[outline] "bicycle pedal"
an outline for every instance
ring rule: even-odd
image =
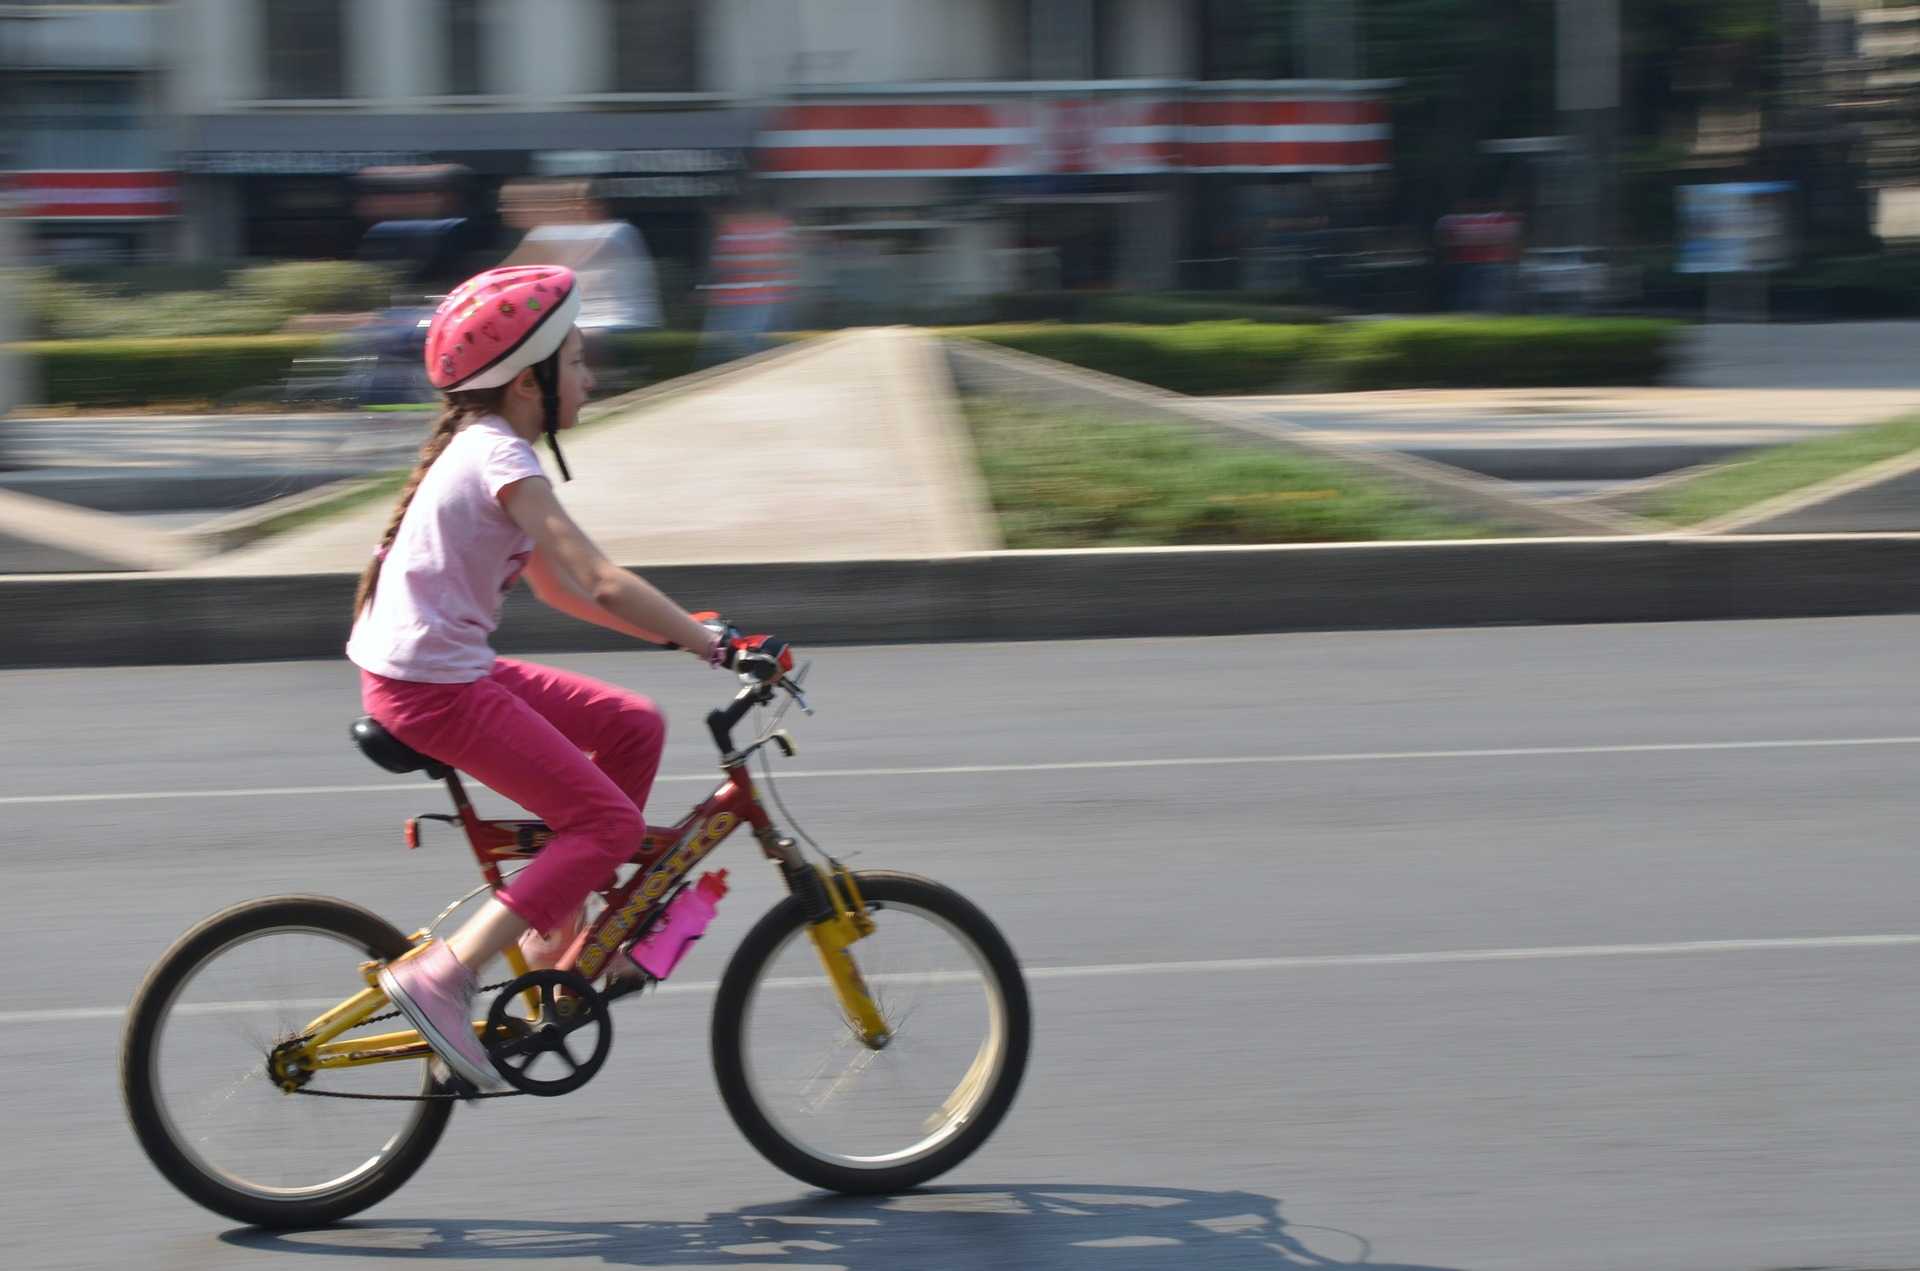
[[[430,1062],[429,1068],[431,1076],[442,1093],[449,1094],[468,1102],[476,1100],[480,1094],[479,1090],[470,1082],[452,1071],[442,1060],[435,1056]]]

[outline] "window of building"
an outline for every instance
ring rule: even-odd
[[[475,95],[483,92],[483,59],[487,52],[484,37],[485,16],[482,12],[485,0],[447,0],[447,38],[445,46],[448,59],[446,81],[447,93],[454,95]]]
[[[344,37],[343,0],[264,0],[267,96],[285,99],[333,99],[344,95]]]
[[[1031,0],[998,0],[997,19],[998,78],[1009,80],[1026,80],[1031,78],[1032,54],[1031,50],[1032,32]]]
[[[1091,74],[1094,79],[1108,79],[1121,77],[1124,45],[1127,33],[1123,28],[1121,6],[1112,0],[1093,0],[1091,11],[1092,28],[1090,43],[1092,54]]]
[[[700,50],[698,22],[698,0],[609,0],[613,10],[613,91],[628,93],[689,92],[698,91]]]
[[[139,169],[160,166],[155,138],[142,114],[138,84],[133,76],[19,76],[13,84],[19,125],[7,158],[16,166],[27,169]]]
[[[1293,30],[1296,19],[1297,0],[1202,0],[1197,11],[1200,27],[1201,78],[1212,80],[1241,79],[1283,79],[1295,76]]]

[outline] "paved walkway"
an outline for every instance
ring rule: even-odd
[[[848,333],[708,377],[695,386],[582,428],[562,440],[575,480],[560,487],[565,506],[613,559],[629,565],[919,557],[999,547],[992,515],[943,380],[947,373],[933,340],[913,331],[890,329]],[[357,512],[204,562],[192,572],[224,574],[324,572],[360,568],[391,512],[385,501]]]
[[[1421,390],[1212,399],[1356,443],[1401,448],[1448,445],[1529,446],[1683,444],[1765,445],[1871,423],[1920,408],[1920,385],[1906,388],[1813,389],[1607,388],[1478,390]]]

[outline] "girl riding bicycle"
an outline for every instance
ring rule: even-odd
[[[702,623],[637,575],[612,564],[560,505],[531,444],[544,433],[565,478],[557,433],[573,426],[594,385],[574,322],[582,301],[574,273],[556,266],[493,268],[449,293],[431,319],[425,349],[427,373],[446,403],[359,585],[347,657],[360,668],[363,706],[386,730],[411,747],[468,774],[542,818],[555,833],[543,851],[448,939],[432,941],[380,971],[380,985],[453,1072],[483,1092],[504,1088],[470,1023],[479,969],[516,939],[537,952],[540,932],[564,947],[588,895],[631,855],[645,830],[642,811],[660,761],[666,722],[651,700],[626,690],[543,665],[496,657],[489,643],[505,593],[524,575],[538,598],[563,613],[649,641],[691,651],[714,667],[732,667],[755,654],[753,644],[719,622]]]

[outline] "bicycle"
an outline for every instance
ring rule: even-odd
[[[135,993],[122,1043],[122,1092],[139,1143],[169,1183],[202,1206],[246,1224],[277,1229],[325,1226],[389,1196],[425,1163],[460,1100],[571,1093],[602,1068],[612,1045],[611,1004],[658,984],[622,952],[651,930],[700,862],[744,825],[779,869],[788,894],[749,929],[717,984],[708,1041],[721,1099],[739,1130],[772,1165],[815,1187],[855,1195],[905,1191],[953,1169],[986,1141],[1010,1108],[1026,1065],[1032,1024],[1024,978],[1010,946],[986,915],[954,891],[909,873],[848,869],[793,826],[822,859],[816,863],[773,823],[748,766],[756,753],[782,815],[767,747],[797,753],[782,720],[792,705],[811,715],[799,673],[747,686],[706,720],[720,755],[722,782],[676,826],[648,830],[625,880],[612,879],[597,895],[604,902],[553,968],[531,970],[517,946],[506,951],[512,978],[483,987],[491,1006],[474,1026],[511,1091],[480,1096],[448,1074],[416,1031],[362,1032],[397,1016],[376,980],[381,966],[427,940],[460,906],[505,882],[502,865],[533,858],[552,834],[541,821],[479,818],[456,773],[362,718],[351,730],[362,750],[382,768],[444,782],[456,811],[407,819],[405,842],[418,847],[424,820],[462,828],[485,881],[409,936],[365,908],[334,898],[290,894],[242,903],[209,917],[173,943]],[[732,735],[749,711],[772,704],[777,691],[787,697],[751,743],[736,747]],[[948,1033],[959,1039],[953,1055],[935,1053]],[[336,986],[347,976],[362,987],[345,997]]]

